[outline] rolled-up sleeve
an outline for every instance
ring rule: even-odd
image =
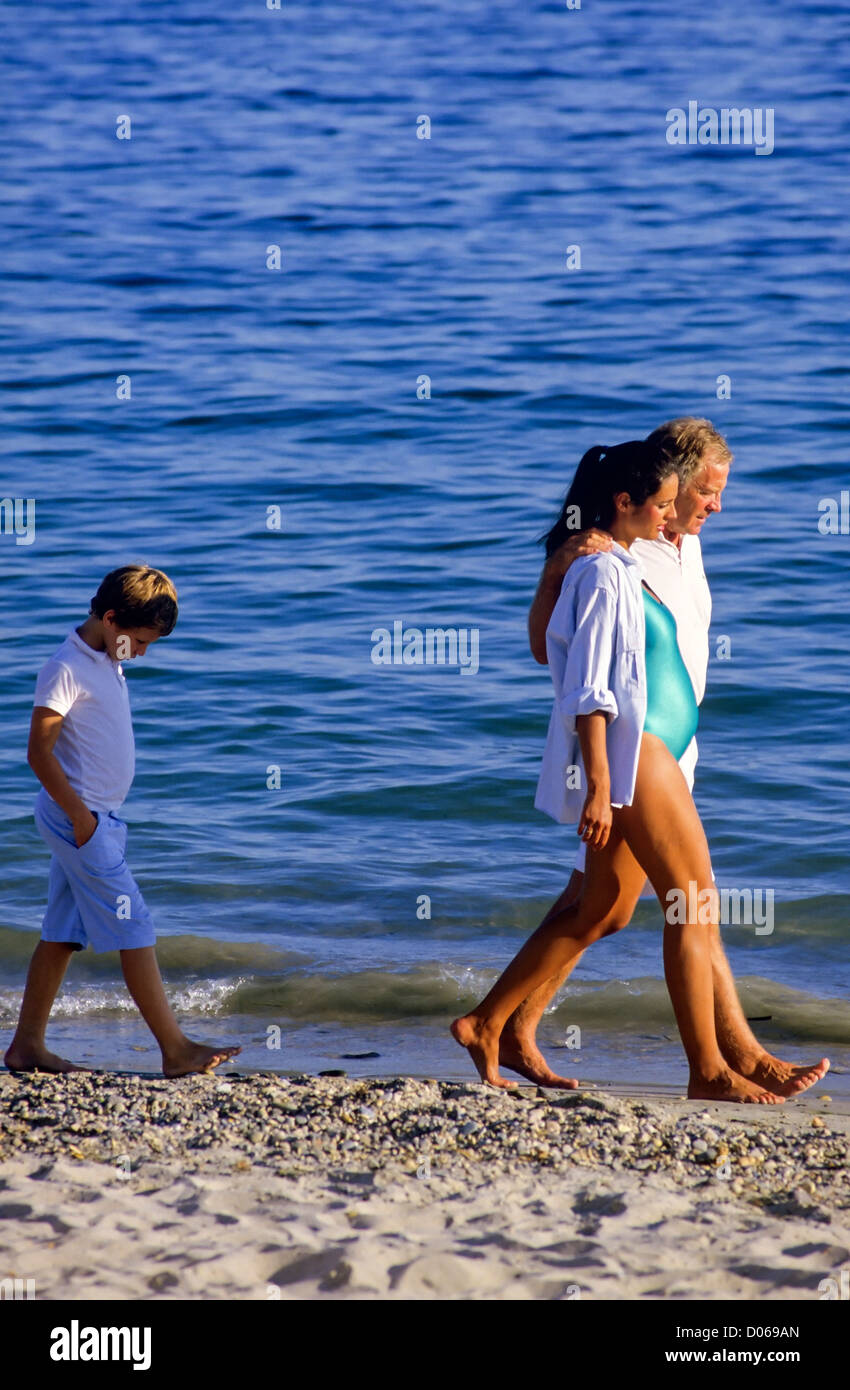
[[[561,693],[557,703],[566,728],[574,730],[576,716],[604,712],[609,719],[616,718],[619,712],[617,702],[611,687],[611,670],[617,614],[617,599],[610,589],[600,586],[591,573],[586,573],[577,587],[574,599],[574,630],[567,648]]]

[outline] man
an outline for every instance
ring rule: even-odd
[[[699,535],[709,516],[721,510],[721,495],[727,483],[732,455],[725,440],[708,420],[685,416],[661,426],[648,437],[667,452],[680,478],[675,518],[657,541],[636,540],[631,548],[641,563],[648,584],[674,614],[681,653],[700,703],[705,693],[711,598],[703,568]],[[719,926],[712,926],[711,954],[718,1044],[732,1070],[777,1095],[790,1096],[809,1087],[824,1076],[830,1065],[825,1057],[814,1067],[796,1066],[773,1057],[759,1044],[747,1024],[721,940]],[[515,1012],[501,1034],[500,1063],[541,1085],[575,1087],[577,1083],[552,1072],[536,1045],[536,1028],[545,1009],[565,980],[572,965],[533,992]],[[546,630],[568,568],[578,556],[611,547],[611,536],[602,531],[578,532],[547,560],[529,614],[529,640],[535,660],[546,665]],[[580,844],[575,868],[566,889],[543,920],[547,920],[579,897],[582,885],[586,848]],[[611,933],[629,924],[637,899],[622,892]],[[694,738],[679,761],[691,791],[697,759],[697,746]]]

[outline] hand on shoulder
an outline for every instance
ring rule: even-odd
[[[562,544],[547,561],[545,568],[551,575],[563,577],[575,560],[593,554],[609,551],[613,543],[613,539],[609,533],[592,528],[585,531],[577,532]]]

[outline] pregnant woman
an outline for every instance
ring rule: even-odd
[[[678,647],[674,617],[642,581],[639,561],[629,552],[633,540],[657,538],[674,509],[679,478],[658,446],[635,440],[609,450],[592,449],[581,460],[564,506],[579,526],[606,529],[614,540],[610,551],[585,556],[571,565],[548,629],[547,642],[555,699],[535,805],[563,823],[575,823],[589,850],[581,898],[545,919],[478,1007],[452,1024],[453,1037],[467,1048],[484,1082],[508,1088],[498,1069],[500,1034],[512,1012],[540,984],[572,964],[590,943],[618,928],[616,906],[622,893],[638,895],[647,876],[666,912],[671,901],[678,907],[665,921],[663,951],[665,975],[690,1070],[688,1093],[690,1098],[778,1104],[784,1099],[737,1074],[724,1059],[716,1037],[709,932],[719,913],[705,833],[678,761],[696,731],[697,709],[693,688]]]

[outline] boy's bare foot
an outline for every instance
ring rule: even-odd
[[[803,1092],[824,1078],[830,1067],[830,1060],[824,1057],[816,1065],[804,1066],[784,1062],[765,1051],[751,1063],[736,1066],[736,1070],[748,1080],[780,1097],[791,1097]]]
[[[4,1055],[5,1066],[11,1071],[31,1072],[40,1071],[56,1074],[62,1074],[77,1071],[85,1071],[89,1069],[62,1058],[43,1047],[23,1046],[13,1043]]]
[[[491,1033],[487,1033],[477,1016],[471,1014],[454,1021],[451,1026],[452,1035],[459,1044],[468,1050],[483,1082],[499,1089],[515,1089],[517,1084],[501,1078],[498,1071],[499,1055],[499,1040]]]
[[[574,1089],[579,1086],[579,1081],[559,1076],[551,1069],[534,1042],[521,1038],[515,1034],[504,1032],[499,1043],[499,1063],[543,1087]]]
[[[163,1075],[169,1079],[200,1072],[209,1072],[217,1066],[241,1052],[241,1046],[213,1047],[187,1041],[183,1048],[167,1057],[163,1053]]]
[[[784,1103],[784,1098],[770,1092],[739,1075],[730,1069],[711,1077],[702,1077],[691,1075],[687,1095],[689,1099],[702,1100],[714,1100],[745,1103],[779,1104]]]

